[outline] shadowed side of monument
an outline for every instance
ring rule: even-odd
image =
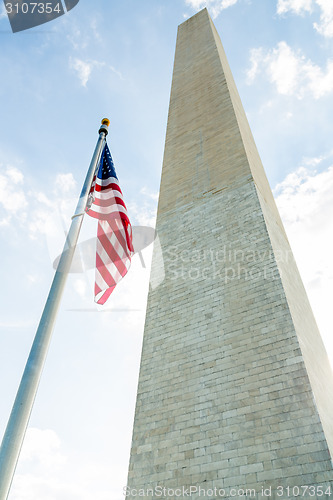
[[[302,284],[234,83],[221,43],[206,8],[181,25],[178,32],[157,219],[157,231],[163,254],[165,278],[161,285],[149,291],[128,481],[128,498],[135,497],[134,490],[148,491],[146,498],[157,498],[155,487],[191,489],[191,498],[201,498],[204,492],[216,488],[221,490],[217,497],[228,496],[231,488],[253,488],[257,498],[263,497],[262,488],[272,488],[271,498],[278,498],[278,488],[310,486],[328,488],[333,478],[329,449],[332,445],[332,372]],[[161,272],[159,258],[154,255],[151,273],[155,280]],[[166,491],[164,497],[177,498],[175,494]]]

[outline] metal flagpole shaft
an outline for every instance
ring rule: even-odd
[[[73,257],[94,175],[108,132],[109,120],[103,119],[99,132],[99,136],[81,193],[65,244],[50,290],[21,381],[7,426],[0,449],[0,500],[7,500],[12,481],[29,420],[47,353],[58,309]]]

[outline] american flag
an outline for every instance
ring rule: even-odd
[[[98,171],[93,181],[87,208],[88,215],[98,219],[97,241],[96,248],[95,293],[95,301],[99,304],[104,304],[111,294],[117,284],[126,274],[130,266],[132,256],[134,252],[132,241],[132,230],[114,166],[112,158],[107,144],[106,143],[102,153]]]

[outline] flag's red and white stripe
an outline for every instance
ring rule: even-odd
[[[94,195],[93,203],[88,212],[89,215],[98,219],[109,219],[114,215],[118,217],[120,216],[129,222],[126,206],[123,200],[123,195],[117,178],[111,177],[106,180],[95,177],[93,185],[93,197]]]
[[[104,304],[111,294],[118,282],[126,275],[131,263],[131,258],[134,252],[132,241],[132,230],[127,211],[117,177],[115,172],[111,155],[106,144],[102,155],[101,162],[98,174],[94,179],[90,195],[92,198],[92,205],[87,209],[87,213],[91,216],[98,219],[98,224],[96,254],[95,291],[95,301],[99,304]]]
[[[130,248],[129,243],[131,240],[131,227],[118,218],[111,221],[103,220],[98,221],[97,243],[96,250],[96,264],[95,287],[95,301],[100,304],[104,304],[111,294],[118,282],[126,275],[131,263],[131,257],[133,253]]]

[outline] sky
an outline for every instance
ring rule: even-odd
[[[204,7],[208,8],[220,35],[261,157],[280,212],[320,330],[332,363],[333,349],[331,312],[333,291],[333,196],[333,4],[331,0],[148,0],[96,1],[82,0],[70,12],[46,24],[13,34],[4,7],[0,7],[0,218],[1,278],[0,327],[0,436],[3,434],[53,276],[53,261],[59,255],[96,142],[101,118],[107,116],[111,121],[108,141],[133,226],[153,226],[155,222],[177,29],[178,25]],[[93,299],[94,272],[90,268],[69,276],[9,500],[117,500],[122,497],[127,475],[152,249],[151,243],[142,252],[142,259],[135,255],[129,272],[103,308],[95,305]],[[85,219],[80,238],[81,245],[96,234],[95,220]]]

